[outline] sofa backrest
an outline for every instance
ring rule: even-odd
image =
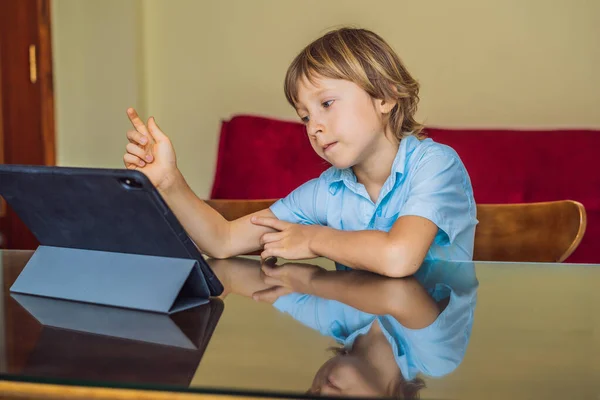
[[[563,129],[553,130],[444,129],[431,127],[425,130],[433,140],[453,147],[462,159],[470,175],[477,203],[520,203],[574,199],[584,204],[588,218],[586,234],[579,247],[566,262],[591,262],[600,263],[600,251],[595,251],[595,245],[600,245],[600,170],[596,161],[600,156],[600,131]],[[294,189],[308,180],[320,175],[329,165],[314,153],[306,136],[304,126],[297,122],[283,121],[271,118],[247,115],[240,115],[223,122],[221,132],[215,177],[211,195],[212,199],[267,199],[284,197]]]

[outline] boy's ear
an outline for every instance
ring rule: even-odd
[[[391,112],[393,108],[397,105],[397,102],[391,99],[378,99],[377,102],[379,110],[382,114],[387,114]]]
[[[390,84],[389,87],[393,95],[393,99],[392,97],[376,100],[379,107],[379,111],[383,114],[388,114],[395,108],[398,103],[398,89],[396,85]]]

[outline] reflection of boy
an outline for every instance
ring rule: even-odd
[[[400,379],[387,385],[401,388],[393,391],[409,388],[419,372],[429,376],[440,377],[453,371],[463,359],[470,336],[478,284],[472,262],[457,263],[436,261],[422,266],[414,277],[402,279],[393,279],[357,271],[341,272],[331,272],[313,269],[313,275],[305,293],[292,293],[278,297],[273,304],[278,310],[289,314],[302,323],[334,339],[344,347],[340,354],[352,355],[359,340],[369,341],[380,332],[380,336],[384,337],[401,373]],[[330,362],[326,363],[316,375],[312,393],[343,394],[340,386],[356,385],[363,381],[362,389],[368,388],[367,368],[360,374],[360,363],[351,360],[347,361],[356,368],[351,368],[341,359],[335,362],[338,368],[333,370]],[[262,266],[272,284],[295,285],[294,276],[306,275],[307,266],[300,264],[287,264],[281,267]],[[324,368],[330,376],[323,378],[320,374]],[[371,371],[377,366],[369,365]]]

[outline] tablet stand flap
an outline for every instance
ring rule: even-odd
[[[41,325],[92,334],[158,344],[195,350],[196,346],[185,334],[172,319],[169,315],[143,311],[56,299],[52,298],[13,293],[11,297],[33,316]],[[197,324],[195,320],[191,325]]]
[[[13,292],[54,298],[168,314],[208,302],[209,292],[196,260],[99,251],[47,246],[39,246],[10,289]]]

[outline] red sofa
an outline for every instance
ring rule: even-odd
[[[569,199],[581,202],[586,208],[588,223],[585,235],[579,247],[566,261],[577,263],[600,263],[600,223],[600,170],[596,162],[600,157],[600,131],[566,129],[525,131],[489,129],[449,129],[427,128],[426,132],[433,140],[452,146],[461,157],[471,177],[476,203],[518,203]],[[292,190],[304,182],[319,175],[329,165],[314,153],[308,141],[303,124],[256,116],[240,115],[222,122],[215,177],[211,195],[212,199],[252,199],[284,197]]]

